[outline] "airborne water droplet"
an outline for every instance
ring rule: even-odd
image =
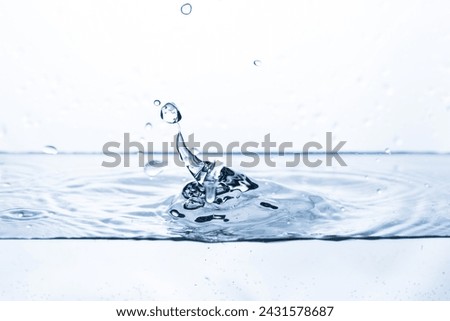
[[[146,130],[148,131],[152,129],[152,125],[149,121],[147,124],[146,122],[145,129]]]
[[[379,188],[376,190],[377,194],[381,194],[382,190]]]
[[[389,148],[385,148],[384,152],[386,153],[384,154],[391,154],[391,150]]]
[[[163,167],[165,166],[165,163],[155,160],[151,160],[145,165],[144,170],[144,171],[148,176],[153,177],[157,175],[163,171]]]
[[[160,100],[154,100],[154,105],[156,106],[160,106],[161,103]]]
[[[253,63],[255,66],[260,66],[261,65],[261,61],[259,60],[254,60]]]
[[[51,145],[46,145],[42,150],[43,153],[51,155],[55,155],[59,153],[58,152],[57,148]]]
[[[186,3],[182,5],[181,10],[182,14],[187,15],[189,15],[192,11],[192,7],[190,3]]]
[[[160,115],[163,120],[171,124],[178,123],[181,119],[182,117],[179,111],[175,105],[176,104],[171,103],[167,103],[161,108],[161,112]]]

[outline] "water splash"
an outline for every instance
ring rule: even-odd
[[[194,179],[185,186],[180,194],[173,199],[169,211],[172,216],[178,218],[186,218],[196,223],[203,223],[213,221],[230,222],[230,217],[235,221],[242,221],[241,213],[251,211],[256,218],[261,214],[267,215],[267,211],[295,212],[300,208],[307,210],[315,209],[320,216],[321,209],[331,210],[332,206],[320,196],[303,193],[294,199],[280,197],[280,195],[292,195],[291,191],[272,182],[267,182],[263,188],[252,179],[245,175],[223,165],[218,162],[203,161],[192,152],[186,145],[181,131],[181,127],[178,123],[182,117],[180,112],[174,103],[168,103],[161,108],[161,118],[169,124],[178,124],[179,131],[176,137],[176,149],[179,156]],[[277,194],[277,190],[282,192]]]

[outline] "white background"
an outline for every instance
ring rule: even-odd
[[[292,141],[298,150],[309,140],[324,141],[326,131],[332,131],[337,139],[349,141],[344,150],[397,151],[450,151],[450,2],[446,1],[223,1],[192,1],[192,13],[184,16],[179,9],[184,1],[143,1],[0,1],[0,151],[40,151],[46,145],[53,145],[62,151],[100,151],[104,143],[112,140],[122,142],[123,132],[130,132],[134,140],[168,140],[173,128],[161,122],[152,100],[173,101],[179,106],[183,115],[182,128],[187,133],[194,131],[198,142],[214,141],[226,144],[232,141],[260,141],[269,131],[277,142]],[[144,127],[147,122],[153,123],[153,129],[147,132]],[[252,63],[257,59],[261,61],[260,67]]]

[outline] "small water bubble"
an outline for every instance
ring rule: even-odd
[[[29,229],[33,226],[30,225],[26,225],[26,228]]]
[[[381,194],[382,192],[383,191],[379,188],[376,190],[377,194]]]
[[[430,188],[431,187],[430,184],[426,183],[423,185],[427,188]]]
[[[160,115],[163,120],[171,124],[178,123],[181,119],[182,117],[177,107],[172,103],[167,103],[161,108],[161,112]]]
[[[152,125],[149,121],[147,124],[146,122],[145,129],[146,130],[148,131],[152,129]]]
[[[187,15],[189,15],[192,11],[192,7],[190,3],[186,3],[181,6],[181,10],[182,14]]]
[[[42,150],[43,153],[51,155],[55,155],[59,153],[58,152],[57,148],[51,145],[46,145]]]
[[[151,160],[146,164],[144,168],[144,172],[149,176],[152,177],[156,176],[162,172],[165,165],[163,162],[155,160]]]
[[[160,106],[161,103],[160,100],[154,100],[154,102],[153,102],[155,106]]]
[[[386,153],[384,154],[389,154],[390,156],[391,152],[390,148],[385,148],[384,152]]]
[[[260,66],[261,65],[261,61],[259,60],[254,60],[253,63],[255,66]]]

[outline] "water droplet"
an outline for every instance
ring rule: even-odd
[[[255,66],[260,66],[261,65],[261,61],[259,60],[254,60],[253,63]]]
[[[423,185],[427,188],[430,188],[431,186],[427,183]]]
[[[192,7],[190,3],[186,3],[181,6],[181,10],[182,14],[187,15],[189,15],[192,11]]]
[[[31,225],[26,225],[26,228],[29,229],[31,228]]]
[[[155,160],[151,160],[145,165],[144,170],[144,171],[148,176],[153,177],[159,174],[163,171],[163,168],[166,164],[163,162]]]
[[[148,131],[152,129],[152,125],[149,121],[147,124],[146,122],[145,129],[146,130]]]
[[[384,154],[391,154],[391,150],[389,148],[385,148],[384,152],[386,153]]]
[[[155,106],[160,106],[161,103],[160,100],[154,100],[154,102],[153,102]]]
[[[176,104],[171,103],[167,103],[161,108],[161,112],[160,115],[163,120],[171,124],[178,123],[181,119],[182,117],[179,111],[175,105]]]
[[[55,155],[59,153],[58,152],[57,148],[51,145],[46,145],[42,150],[43,153],[51,155]]]
[[[382,190],[379,188],[376,190],[377,194],[381,194]]]

